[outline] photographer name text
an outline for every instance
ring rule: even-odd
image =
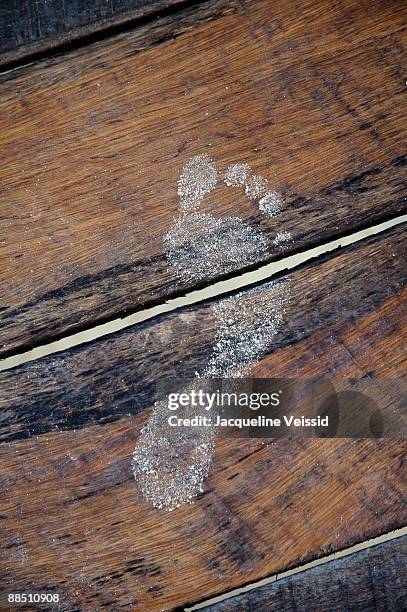
[[[229,427],[242,429],[248,427],[289,427],[293,428],[312,427],[329,427],[329,421],[328,416],[322,417],[308,418],[303,416],[297,417],[291,415],[273,419],[260,415],[256,417],[246,418],[224,418],[217,414],[215,419],[209,416],[198,415],[190,418],[182,418],[175,415],[169,415],[168,422],[171,427]]]

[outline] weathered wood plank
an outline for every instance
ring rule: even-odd
[[[218,439],[205,489],[196,502],[168,513],[153,508],[143,499],[131,473],[131,455],[152,402],[154,384],[170,376],[191,377],[208,362],[216,328],[210,302],[173,313],[90,344],[0,374],[1,433],[2,437],[0,486],[1,514],[4,525],[0,573],[5,587],[62,591],[66,606],[95,609],[107,605],[133,610],[168,610],[218,594],[404,525],[407,517],[404,500],[403,461],[407,448],[406,442],[394,439],[326,440],[286,439],[277,441]],[[405,305],[402,301],[405,276],[402,227],[304,266],[289,275],[292,297],[284,326],[275,339],[272,351],[253,368],[253,376],[312,376],[396,378],[405,372],[404,336]]]
[[[252,610],[259,612],[315,612],[339,610],[345,609],[349,612],[381,612],[385,609],[389,612],[403,612],[407,598],[407,586],[405,569],[407,564],[407,537],[395,539],[297,574],[218,603],[202,608],[208,612],[245,612]]]
[[[185,0],[94,0],[90,1],[38,0],[24,0],[17,2],[13,0],[2,0],[0,7],[0,65],[8,64],[44,54],[55,48],[84,38],[89,39],[90,35],[104,30],[110,33],[139,18],[182,4],[186,4]]]
[[[221,185],[205,198],[202,211],[218,218],[234,216],[262,232],[271,252],[258,256],[255,263],[263,263],[397,215],[405,208],[405,118],[402,32],[405,10],[401,4],[347,2],[329,5],[316,0],[296,6],[283,0],[238,2],[212,1],[151,23],[108,41],[100,42],[71,54],[3,75],[0,96],[0,130],[2,193],[0,228],[3,241],[0,254],[2,274],[1,321],[2,355],[9,354],[152,304],[199,285],[198,281],[178,282],[164,255],[163,238],[179,213],[176,185],[181,167],[195,154],[210,153],[222,174],[231,162],[246,162],[285,197],[281,215],[270,220],[244,194]],[[283,248],[272,243],[278,231],[291,232],[291,239]],[[223,227],[217,225],[210,238],[221,245]],[[227,274],[246,267],[227,258]],[[212,265],[205,283],[223,275]],[[219,257],[225,259],[225,249],[218,248]]]

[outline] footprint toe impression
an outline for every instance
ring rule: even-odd
[[[218,181],[218,173],[215,165],[208,155],[200,155],[192,158],[183,168],[178,184],[178,194],[180,198],[180,215],[175,219],[172,227],[164,238],[167,259],[179,279],[185,282],[190,282],[205,279],[247,266],[264,258],[270,251],[268,243],[262,233],[251,227],[238,217],[215,218],[212,214],[200,212],[199,207],[205,195],[215,189]],[[268,182],[265,178],[251,175],[249,164],[233,164],[227,168],[224,181],[228,187],[242,187],[250,200],[259,200],[259,210],[270,216],[275,216],[281,210],[282,200],[278,193],[268,190]]]
[[[218,171],[208,155],[192,157],[182,170],[178,185],[180,215],[175,219],[171,229],[164,238],[168,263],[180,280],[185,282],[206,279],[255,262],[271,251],[265,236],[237,217],[216,218],[210,214],[200,212],[199,207],[205,195],[215,189],[218,182]],[[156,508],[162,508],[170,511],[194,500],[203,489],[204,480],[208,475],[215,443],[215,427],[170,427],[168,421],[168,405],[164,400],[156,403],[149,421],[142,430],[134,451],[132,466],[134,476],[146,501]],[[272,346],[274,338],[283,323],[290,297],[289,282],[271,282],[216,302],[211,308],[216,324],[215,342],[208,363],[198,375],[201,379],[242,377]],[[248,164],[232,164],[226,170],[224,181],[228,187],[243,189],[249,199],[257,203],[261,212],[273,217],[280,213],[283,204],[281,195],[269,189],[267,179],[252,174]],[[290,238],[289,232],[278,232],[273,241],[273,246],[282,247]]]

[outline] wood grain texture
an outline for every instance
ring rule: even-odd
[[[2,0],[0,7],[0,65],[25,61],[51,50],[84,38],[89,39],[90,35],[103,32],[105,35],[142,17],[184,4],[185,0],[75,0],[18,0]]]
[[[168,377],[191,376],[207,362],[214,341],[215,325],[209,302],[175,312],[75,349],[0,373],[1,437],[0,512],[5,530],[0,558],[4,587],[61,591],[67,608],[89,610],[108,607],[147,611],[169,610],[218,594],[399,527],[406,523],[404,467],[407,442],[395,439],[324,440],[286,439],[277,441],[219,439],[204,492],[196,502],[169,513],[152,509],[142,498],[131,474],[130,457],[153,400],[155,383]],[[275,339],[274,349],[253,368],[254,377],[312,376],[395,378],[405,373],[405,327],[403,227],[293,270],[289,276],[293,298],[284,327]]]
[[[106,423],[141,412],[152,405],[155,399],[156,385],[160,380],[174,378],[194,378],[211,357],[217,325],[211,306],[218,300],[210,300],[189,308],[162,315],[144,323],[61,353],[0,373],[0,440],[6,441],[34,436],[57,429],[75,429],[92,424]],[[284,376],[308,377],[333,372],[343,378],[360,377],[366,372],[376,377],[391,379],[404,374],[406,359],[403,342],[406,330],[402,322],[406,312],[405,299],[406,271],[404,251],[405,224],[379,236],[339,251],[335,258],[331,255],[300,267],[288,275],[292,300],[287,313],[283,332],[276,337],[273,354],[262,359],[253,372],[261,377]]]
[[[165,300],[197,285],[177,283],[163,253],[163,238],[178,213],[176,185],[181,167],[195,154],[210,153],[222,172],[230,162],[247,162],[285,196],[285,206],[279,218],[267,219],[244,195],[221,186],[205,199],[203,210],[218,217],[237,216],[264,233],[272,252],[260,264],[397,215],[405,208],[405,145],[403,139],[406,122],[403,38],[405,4],[397,2],[350,2],[330,4],[315,0],[296,5],[284,1],[212,1],[158,20],[110,40],[3,75],[0,90],[0,133],[2,190],[0,267],[2,271],[1,320],[2,356]],[[271,246],[277,231],[291,231],[292,241],[283,249]]]
[[[249,592],[203,608],[207,612],[246,612],[250,611],[263,612],[331,612],[345,609],[349,612],[384,612],[404,612],[407,598],[407,583],[405,569],[407,565],[407,537],[402,537],[380,544],[337,560],[282,579],[275,583],[255,589]]]

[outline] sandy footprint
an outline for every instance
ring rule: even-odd
[[[181,216],[175,220],[173,227],[165,237],[168,262],[182,281],[208,278],[210,271],[222,272],[256,261],[260,255],[270,252],[268,243],[261,234],[236,217],[216,218],[198,211],[204,196],[215,188],[218,180],[216,167],[207,155],[195,157],[183,168],[178,184]],[[133,473],[145,500],[155,507],[171,511],[194,500],[203,489],[203,483],[208,474],[214,448],[215,428],[205,427],[185,429],[173,428],[168,425],[168,405],[163,401],[157,403],[148,422],[141,432],[133,454]],[[211,307],[216,323],[215,342],[208,363],[198,375],[200,387],[206,378],[238,378],[248,374],[251,368],[272,346],[273,340],[283,323],[290,295],[288,282],[271,282],[217,302]],[[250,199],[258,203],[260,210],[274,217],[282,208],[281,196],[269,189],[265,178],[252,176],[248,164],[235,164],[228,167],[224,180],[229,187],[242,187]]]
[[[268,180],[260,176],[252,175],[250,166],[246,163],[242,164],[237,163],[229,165],[226,171],[224,181],[227,186],[234,187],[242,187],[250,200],[257,201],[258,205],[260,211],[270,217],[274,217],[281,212],[283,205],[283,201],[281,195],[277,192],[269,188]]]
[[[200,207],[205,195],[214,190],[218,183],[218,170],[208,155],[199,155],[192,158],[184,167],[178,182],[179,208],[181,214],[175,219],[172,227],[164,238],[167,260],[180,280],[187,282],[206,279],[210,276],[222,274],[255,263],[266,256],[270,251],[270,246],[262,233],[251,227],[238,217],[229,217],[217,218],[210,214],[201,212]],[[250,167],[246,164],[232,164],[226,171],[224,182],[228,187],[242,187],[250,200],[257,200],[260,211],[270,216],[278,215],[283,205],[281,196],[276,192],[268,189],[268,181],[264,178],[251,175]]]
[[[171,511],[194,500],[203,489],[203,483],[208,474],[214,447],[214,433],[210,428],[204,427],[178,428],[170,427],[168,423],[168,405],[164,400],[155,404],[152,415],[146,425],[141,431],[140,436],[134,449],[132,466],[134,476],[140,487],[144,499],[154,507]]]

